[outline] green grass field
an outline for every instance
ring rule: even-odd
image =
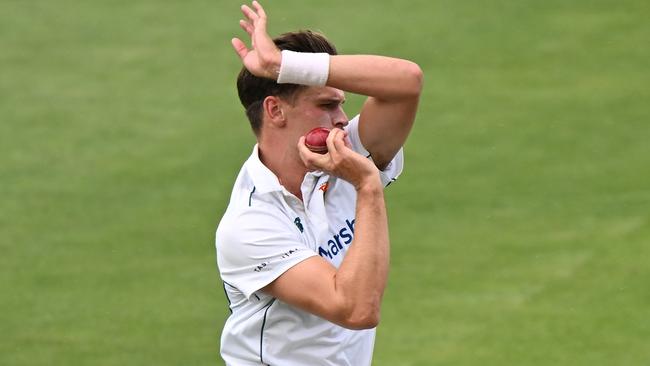
[[[407,170],[388,193],[392,243],[392,269],[377,340],[374,365],[520,365],[650,365],[650,47],[650,3],[642,0],[606,1],[334,1],[311,3],[292,1],[265,2],[273,34],[304,27],[326,32],[342,53],[377,53],[413,59],[425,70],[426,86],[416,127],[406,147]],[[219,365],[219,334],[228,310],[214,260],[213,232],[226,204],[234,178],[254,141],[236,96],[234,81],[240,66],[228,40],[238,34],[239,1],[90,1],[0,0],[0,365]],[[348,114],[357,111],[362,98],[349,96]]]

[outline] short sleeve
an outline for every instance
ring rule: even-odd
[[[402,147],[383,171],[380,171],[381,180],[385,187],[397,180],[403,169],[404,163],[404,159],[403,148]],[[371,159],[370,153],[365,148],[360,140],[359,131],[359,114],[350,120],[346,128],[352,146],[355,151]]]
[[[220,223],[216,235],[217,260],[220,273],[224,282],[238,289],[248,298],[255,292],[272,282],[289,269],[304,260],[317,254],[305,245],[300,237],[301,233],[294,224],[283,220],[284,216],[271,206],[264,208],[251,208],[227,218]]]

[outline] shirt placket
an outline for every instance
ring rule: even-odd
[[[329,226],[324,199],[324,190],[318,189],[329,180],[329,176],[325,175],[318,176],[312,175],[308,175],[303,183],[302,189],[303,197],[303,201],[305,204],[306,215],[310,225],[313,229],[315,238],[316,247],[329,237]]]
[[[312,241],[309,240],[310,232],[309,225],[305,222],[307,215],[302,201],[292,194],[283,188],[282,193],[284,206],[284,210],[288,218],[296,227],[302,235],[304,241],[307,245]]]

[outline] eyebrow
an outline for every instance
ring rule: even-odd
[[[332,97],[320,97],[315,99],[320,103],[339,103],[344,104],[346,101],[347,100],[343,97],[344,98]]]

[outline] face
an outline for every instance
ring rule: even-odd
[[[297,93],[293,105],[287,103],[282,107],[289,125],[299,136],[304,134],[315,127],[324,127],[329,129],[336,128],[342,128],[347,125],[348,119],[342,107],[345,102],[345,95],[342,90],[329,87],[309,87]]]

